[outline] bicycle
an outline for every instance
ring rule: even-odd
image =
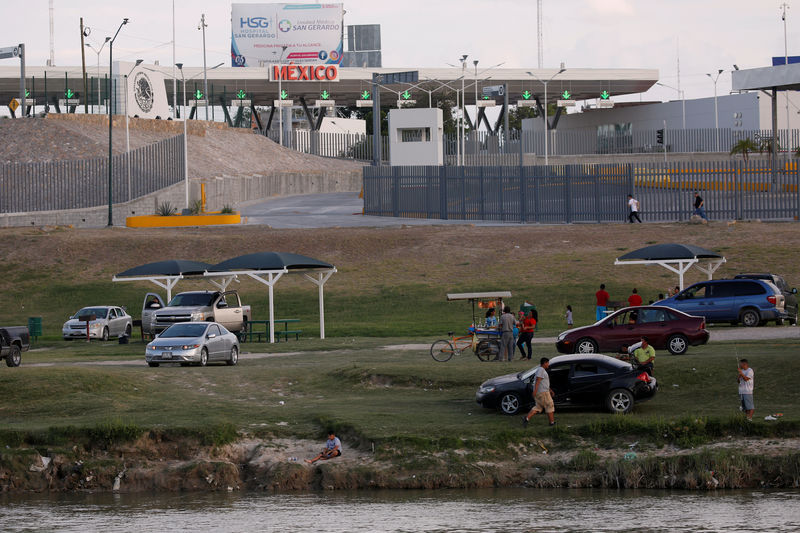
[[[467,335],[455,337],[453,332],[448,332],[449,340],[438,340],[431,344],[430,352],[433,359],[439,362],[445,362],[451,359],[455,355],[459,355],[467,349],[472,349],[480,361],[488,361],[496,359],[500,352],[500,342],[496,339],[479,339],[478,335],[474,333]]]

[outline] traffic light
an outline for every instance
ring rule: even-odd
[[[664,143],[664,129],[658,129],[657,132],[657,143],[661,145],[665,144]]]

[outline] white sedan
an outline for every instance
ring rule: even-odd
[[[88,335],[90,339],[94,338],[106,341],[112,336],[118,337],[125,336],[130,337],[132,329],[132,318],[122,307],[114,306],[93,306],[82,308],[65,322],[62,328],[62,335],[65,340],[87,337],[87,320],[88,322]]]
[[[150,367],[157,367],[162,363],[179,363],[183,366],[194,364],[204,367],[207,363],[217,361],[232,365],[237,364],[239,355],[239,341],[237,337],[220,324],[213,322],[188,322],[171,325],[146,346],[146,361]]]

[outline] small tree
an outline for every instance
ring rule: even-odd
[[[730,152],[730,155],[742,154],[744,161],[748,161],[748,153],[757,151],[759,148],[750,138],[746,138],[737,142],[732,148]]]

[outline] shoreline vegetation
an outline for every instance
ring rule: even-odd
[[[426,346],[452,331],[463,331],[472,320],[469,305],[445,301],[447,292],[511,290],[513,308],[528,300],[538,307],[540,322],[536,337],[553,336],[565,328],[563,310],[572,304],[576,327],[593,321],[595,290],[604,281],[614,300],[624,300],[634,286],[647,300],[675,284],[675,276],[663,269],[613,266],[614,257],[645,245],[670,241],[715,248],[729,259],[714,276],[767,271],[783,275],[791,284],[800,284],[800,234],[794,224],[673,224],[486,227],[462,226],[285,230],[254,226],[205,229],[113,229],[22,228],[0,229],[13,255],[0,268],[6,304],[0,308],[0,325],[24,324],[26,317],[43,317],[44,334],[23,357],[21,367],[0,369],[0,491],[292,491],[387,488],[556,487],[665,488],[704,490],[730,488],[800,488],[800,390],[795,383],[800,364],[795,326],[753,327],[751,341],[715,342],[714,333],[733,326],[711,326],[712,341],[678,357],[657,351],[655,367],[660,392],[627,415],[611,415],[600,409],[557,410],[554,429],[537,417],[523,430],[519,416],[506,417],[475,404],[475,391],[486,379],[531,368],[532,362],[484,363],[468,352],[443,364],[433,361]],[[61,323],[83,305],[122,304],[136,317],[150,283],[110,283],[112,275],[151,259],[154,242],[169,242],[175,257],[214,263],[233,254],[271,250],[293,252],[329,261],[339,269],[325,288],[326,339],[319,340],[317,290],[306,281],[288,276],[275,289],[276,317],[301,319],[303,338],[275,344],[244,342],[238,366],[148,368],[144,361],[144,345],[135,333],[131,343],[62,341]],[[738,410],[736,360],[746,356],[755,371],[755,421],[747,422]],[[244,279],[237,288],[258,319],[267,315],[265,288]],[[310,466],[302,462],[322,448],[329,427],[343,442],[343,456]],[[557,356],[553,344],[534,344],[534,359]],[[779,328],[793,338],[758,340],[758,331]],[[204,281],[184,280],[175,291],[208,288]],[[701,280],[702,273],[690,271],[686,283]]]

